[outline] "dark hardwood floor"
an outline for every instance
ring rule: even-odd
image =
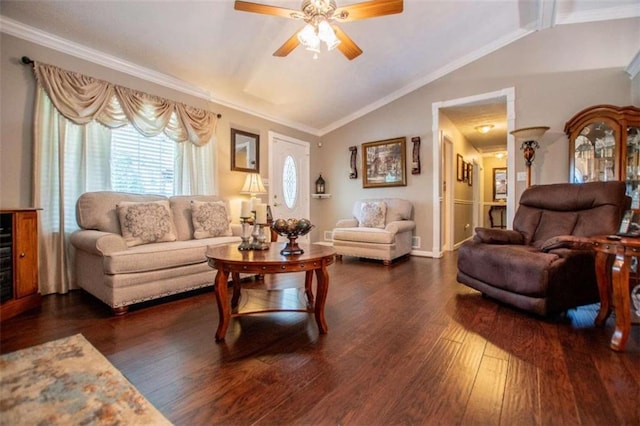
[[[320,337],[313,316],[302,313],[277,313],[232,319],[225,344],[213,341],[218,319],[212,290],[137,309],[122,317],[112,317],[106,307],[81,291],[45,297],[41,313],[28,313],[1,323],[0,349],[2,354],[80,332],[101,352],[170,420],[178,425],[224,424],[229,425],[334,425],[385,425],[418,424],[467,425],[640,425],[640,327],[633,326],[626,353],[616,353],[607,347],[614,325],[612,317],[602,329],[593,327],[597,304],[570,311],[565,317],[545,320],[505,307],[456,282],[456,254],[449,254],[442,259],[413,258],[390,267],[346,257],[330,267],[331,280],[326,310],[329,333]],[[297,303],[297,290],[273,291],[244,290],[242,303],[259,305],[269,300],[281,303]],[[297,274],[284,274],[265,280],[270,288],[284,287],[303,278]]]

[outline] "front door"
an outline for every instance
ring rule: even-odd
[[[269,201],[274,219],[303,218],[309,219],[310,206],[309,175],[309,161],[310,143],[273,132],[269,132]],[[308,241],[308,234],[299,240]]]

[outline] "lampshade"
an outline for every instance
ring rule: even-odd
[[[514,136],[517,141],[539,141],[539,140],[549,128],[545,126],[540,126],[536,127],[531,127],[519,129],[509,132]]]
[[[256,173],[247,174],[246,179],[242,188],[240,192],[242,194],[248,194],[252,195],[259,194],[263,194],[267,193],[267,192],[262,182],[261,176]]]

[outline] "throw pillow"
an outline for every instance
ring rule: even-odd
[[[231,236],[232,232],[229,226],[230,222],[227,210],[226,203],[222,201],[210,202],[206,202],[191,200],[191,207],[192,219],[194,230],[194,239],[199,239],[222,236]]]
[[[386,211],[386,203],[382,202],[365,202],[367,201],[361,203],[361,211],[359,223],[359,227],[363,227],[378,228],[384,229],[385,225]]]
[[[177,239],[175,228],[171,214],[168,200],[162,200],[150,202],[121,202],[117,204],[117,211],[123,238],[129,247],[150,243],[175,241]]]

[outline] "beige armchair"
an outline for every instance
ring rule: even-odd
[[[412,219],[413,206],[409,201],[395,198],[385,198],[381,199],[369,199],[357,201],[352,208],[353,218],[339,220],[333,231],[333,245],[340,259],[343,255],[382,260],[384,265],[390,265],[393,260],[409,254],[412,248],[412,239],[415,223]]]

